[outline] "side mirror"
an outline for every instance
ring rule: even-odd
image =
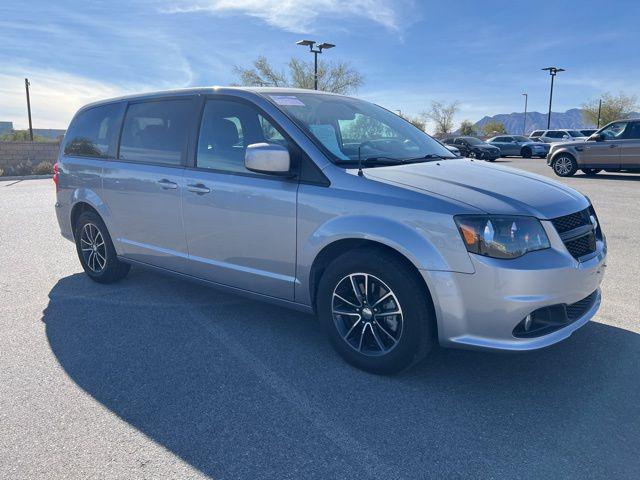
[[[251,171],[258,173],[283,176],[290,175],[291,165],[290,156],[288,150],[284,147],[278,144],[260,143],[255,143],[247,146],[244,163],[246,168]]]
[[[569,135],[564,134],[562,138],[565,139],[569,139],[570,138]]]
[[[588,141],[594,141],[599,142],[604,141],[604,139],[602,135],[598,133],[593,133],[588,139]]]

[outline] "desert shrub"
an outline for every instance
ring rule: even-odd
[[[32,175],[33,165],[29,160],[25,160],[20,162],[12,167],[10,169],[7,173],[11,176],[15,176]]]
[[[4,171],[1,167],[0,170],[0,177],[4,175]]]
[[[32,173],[35,175],[40,175],[53,174],[53,166],[50,162],[46,161],[42,161],[37,165],[33,168]]]

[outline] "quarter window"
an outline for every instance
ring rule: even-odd
[[[131,104],[127,110],[120,145],[119,157],[124,160],[173,165],[180,165],[184,156],[188,128],[190,124],[191,100],[165,100]]]
[[[633,122],[629,123],[625,131],[625,137],[623,138],[638,140],[640,139],[640,122]]]
[[[124,103],[114,103],[94,107],[79,113],[74,119],[65,136],[64,155],[70,155],[100,158],[114,158],[115,145],[121,122],[124,109]]]
[[[208,100],[205,105],[200,130],[196,162],[196,167],[228,172],[257,174],[246,169],[244,165],[244,159],[247,146],[256,143],[276,143],[288,148],[288,143],[280,130],[271,122],[259,113],[258,109],[246,103],[226,100]]]

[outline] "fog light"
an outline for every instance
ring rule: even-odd
[[[530,314],[526,316],[523,323],[524,331],[529,331],[532,323],[532,315]]]

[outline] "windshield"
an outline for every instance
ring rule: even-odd
[[[569,130],[568,133],[573,137],[581,137],[585,136],[582,132],[575,130]]]
[[[463,137],[464,140],[471,145],[477,145],[484,144],[485,142],[477,138],[473,137]]]
[[[273,93],[266,96],[282,110],[321,146],[331,161],[337,164],[358,164],[359,154],[363,161],[379,159],[393,162],[426,160],[432,158],[456,158],[449,150],[422,131],[395,114],[369,102],[346,97],[312,93],[279,94]]]

